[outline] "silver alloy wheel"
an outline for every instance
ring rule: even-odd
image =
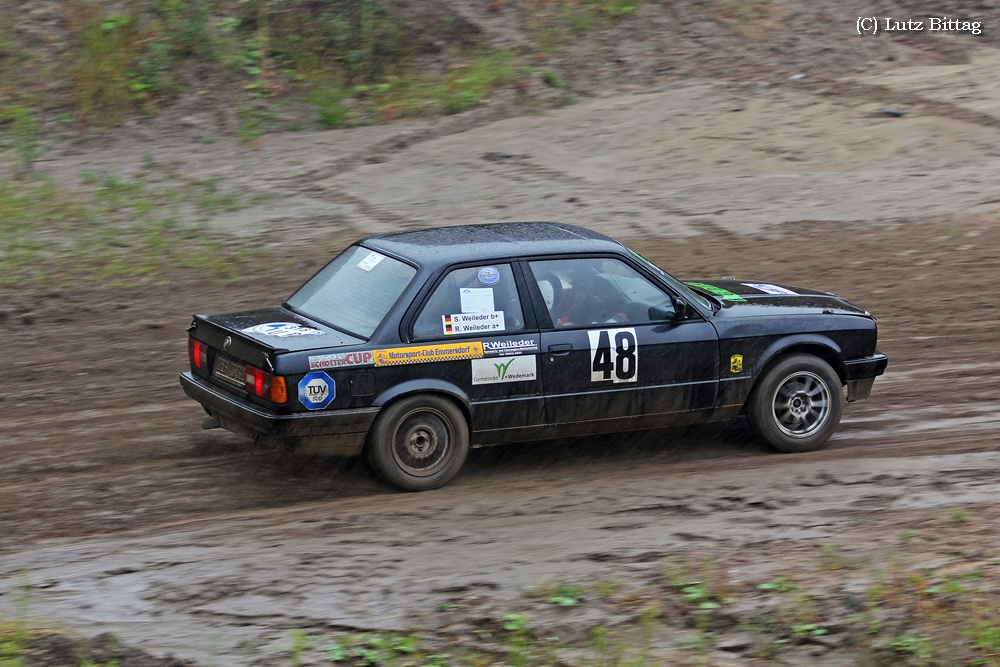
[[[430,476],[437,472],[447,464],[455,437],[450,422],[446,416],[433,408],[423,407],[412,410],[400,419],[392,437],[392,455],[398,466],[408,474],[418,477]]]
[[[825,381],[818,375],[808,371],[795,371],[780,382],[772,400],[772,413],[775,425],[786,435],[795,438],[805,438],[810,436],[822,427],[829,418],[831,402],[830,391]]]

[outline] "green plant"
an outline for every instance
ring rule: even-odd
[[[857,566],[854,562],[840,554],[834,545],[825,544],[820,546],[820,566],[824,569],[831,570],[848,569],[852,569]]]
[[[812,636],[821,636],[827,634],[828,630],[814,623],[803,624],[793,625],[791,628],[794,634],[801,637]]]
[[[756,587],[761,591],[770,592],[786,593],[797,590],[798,586],[794,583],[782,577],[778,577],[770,581],[760,584]]]
[[[313,648],[315,637],[308,634],[304,631],[300,629],[295,629],[291,631],[292,644],[289,650],[290,657],[293,667],[298,667],[301,663],[301,656],[304,651]]]
[[[584,598],[582,590],[579,586],[567,584],[559,584],[556,588],[553,595],[549,598],[549,602],[562,606],[574,606],[580,603]],[[512,360],[505,364],[495,364],[499,376],[502,380],[509,365],[514,361]]]
[[[319,124],[325,128],[334,128],[339,127],[347,123],[351,116],[351,111],[343,104],[346,94],[339,86],[331,85],[324,85],[313,88],[307,100],[316,106],[319,112]]]
[[[959,525],[968,522],[968,516],[965,511],[959,508],[950,508],[948,515],[948,522],[954,525]]]
[[[0,123],[10,127],[8,141],[16,156],[14,173],[16,177],[20,178],[28,174],[32,169],[33,163],[52,148],[50,143],[44,143],[40,141],[40,130],[30,110],[22,105],[8,105],[0,110]]]
[[[366,633],[347,636],[323,649],[331,662],[343,662],[347,661],[364,666],[373,667],[387,667],[395,664],[399,656],[412,656],[417,654],[418,642],[416,637],[393,634]]]
[[[566,86],[561,79],[556,73],[549,70],[544,70],[541,75],[544,82],[548,85],[555,88],[562,88]]]
[[[530,659],[529,650],[531,643],[531,634],[528,617],[515,613],[506,615],[502,618],[505,622],[503,627],[508,633],[507,647],[508,663],[513,667],[523,667],[528,664]]]
[[[914,534],[912,530],[913,529],[905,528],[899,532],[898,539],[900,543],[903,547],[908,547],[912,541]]]
[[[597,4],[600,10],[607,16],[613,18],[623,18],[634,13],[644,0],[600,0]]]
[[[933,655],[933,651],[932,640],[928,637],[923,637],[908,635],[899,635],[889,644],[889,648],[897,652],[911,654],[924,661],[929,660]]]
[[[261,117],[257,110],[252,106],[248,105],[240,109],[237,113],[238,122],[237,129],[237,136],[240,141],[244,143],[250,143],[261,137],[264,131]]]
[[[67,4],[67,19],[74,38],[74,59],[71,68],[71,77],[78,110],[82,118],[108,124],[117,124],[122,121],[132,99],[129,83],[129,74],[136,51],[133,21],[125,15],[102,15],[103,4],[73,0]]]

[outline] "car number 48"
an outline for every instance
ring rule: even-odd
[[[634,328],[600,330],[588,331],[591,351],[591,382],[611,381],[615,383],[632,382],[637,381],[638,357],[638,347]]]

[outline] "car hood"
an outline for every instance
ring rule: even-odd
[[[251,339],[263,347],[276,352],[291,351],[299,351],[362,344],[364,340],[351,336],[331,327],[311,320],[283,307],[273,307],[208,316],[201,316],[197,318],[225,330]]]
[[[722,306],[718,314],[725,316],[813,314],[838,314],[870,316],[868,312],[844,299],[825,292],[757,280],[706,279],[684,281],[687,286],[700,293],[712,298]]]

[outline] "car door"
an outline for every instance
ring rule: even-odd
[[[411,338],[415,343],[443,345],[469,343],[475,348],[474,358],[450,362],[428,372],[440,372],[442,379],[456,384],[466,392],[471,403],[473,428],[477,431],[518,428],[542,423],[542,385],[537,356],[540,346],[540,339],[533,314],[526,301],[522,303],[523,283],[518,265],[507,262],[455,267],[446,272],[414,320],[411,329]]]
[[[580,256],[526,261],[526,272],[541,330],[541,365],[546,423],[605,422],[612,428],[619,422],[638,420],[652,424],[677,422],[693,411],[710,411],[714,407],[719,381],[719,344],[715,328],[692,309],[685,319],[675,319],[676,294],[622,257],[585,257]]]

